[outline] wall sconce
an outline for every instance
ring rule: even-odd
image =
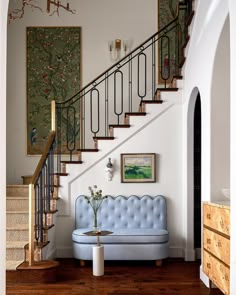
[[[128,40],[123,40],[123,41],[120,39],[114,39],[116,40],[112,40],[108,41],[108,46],[110,54],[111,59],[112,61],[116,61],[120,59],[122,54],[121,55],[122,51],[124,56],[126,55],[129,48],[128,44]]]
[[[106,170],[105,168],[106,175],[108,180],[111,181],[113,177],[113,166],[111,162],[111,157],[110,159],[109,157],[108,162],[106,166]]]

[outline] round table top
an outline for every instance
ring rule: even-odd
[[[89,231],[82,234],[84,234],[90,236],[105,236],[113,233],[113,232],[105,230],[100,230],[102,231]]]

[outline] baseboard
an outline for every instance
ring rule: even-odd
[[[62,248],[57,248],[56,253],[56,257],[59,258],[72,258],[73,256],[73,252],[72,247],[60,247]]]
[[[195,249],[185,249],[185,253],[184,258],[185,256],[185,261],[194,261],[196,260],[196,256]]]
[[[184,258],[184,249],[180,247],[169,247],[169,257],[174,258]]]
[[[57,249],[53,248],[55,249],[49,249],[49,252],[46,248],[44,253],[44,248],[43,251],[43,257],[45,257],[45,260],[54,260],[57,256],[56,257],[57,251]]]
[[[200,267],[200,277],[201,281],[205,284],[205,286],[209,288],[210,286],[210,280],[209,279],[203,271],[202,268],[202,264]]]

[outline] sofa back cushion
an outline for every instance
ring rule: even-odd
[[[139,228],[146,229],[167,229],[167,210],[166,201],[164,197],[160,195],[153,197],[146,195],[139,197],[134,195],[127,197],[120,195],[116,197],[108,196],[108,198],[104,200],[98,212],[98,223],[99,227],[109,229],[135,229]],[[75,208],[75,228],[93,228],[93,210],[83,195],[81,195],[76,199]]]

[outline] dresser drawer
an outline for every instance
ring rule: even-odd
[[[203,271],[217,287],[225,294],[229,294],[230,276],[230,272],[229,267],[228,267],[219,261],[207,252],[204,249],[203,254]]]
[[[203,230],[203,242],[204,248],[210,252],[218,258],[228,265],[230,264],[230,240],[216,233],[205,228]]]
[[[229,236],[230,234],[230,210],[228,209],[210,205],[208,204],[204,204],[203,207],[203,219],[204,225],[206,225],[212,228]]]

